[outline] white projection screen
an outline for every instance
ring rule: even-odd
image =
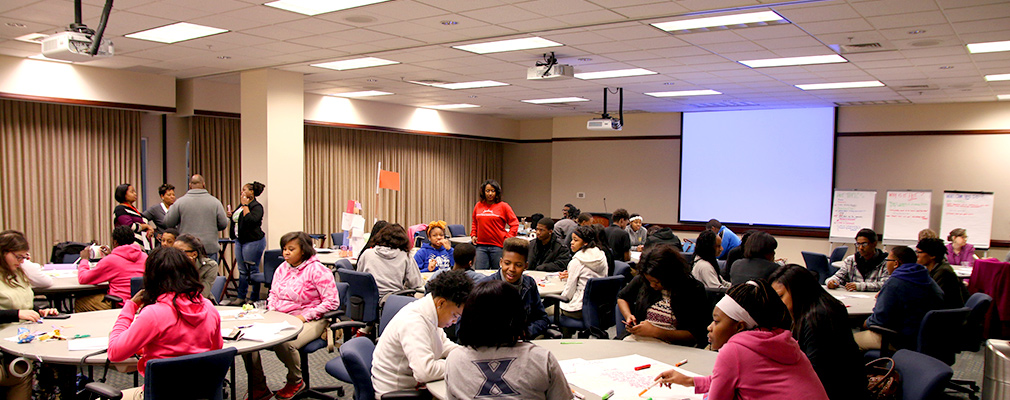
[[[679,215],[682,222],[704,222],[714,218],[726,223],[822,228],[828,228],[830,221],[833,179],[835,115],[835,108],[791,109],[683,113]]]

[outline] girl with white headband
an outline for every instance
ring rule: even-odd
[[[634,251],[642,251],[647,237],[647,230],[643,226],[643,218],[638,214],[631,214],[628,226],[624,229],[629,233],[631,244],[631,249]]]
[[[694,386],[696,393],[708,393],[707,399],[712,400],[786,399],[791,398],[802,398],[806,400],[828,400],[827,394],[806,356],[788,330],[791,319],[785,306],[768,283],[758,280],[734,286],[717,304],[713,311],[713,321],[708,328],[708,337],[712,349],[719,351],[711,376],[688,377],[672,369],[662,373],[655,378],[665,385],[678,384],[684,386]]]

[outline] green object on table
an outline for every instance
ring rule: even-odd
[[[582,342],[578,341],[562,341],[561,344],[582,344]]]
[[[92,335],[88,334],[75,334],[72,339],[88,338]]]

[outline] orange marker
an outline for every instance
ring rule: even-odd
[[[638,366],[633,369],[636,371],[637,371],[649,368],[651,367],[651,364],[647,364],[639,366]]]

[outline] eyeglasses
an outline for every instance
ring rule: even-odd
[[[29,259],[30,256],[28,254],[22,255],[21,255],[14,253],[14,255],[16,259],[19,263],[24,262],[24,261]]]
[[[916,249],[915,252],[917,254],[924,254],[924,252],[918,249]]]
[[[884,260],[886,261],[884,262],[897,262],[899,261],[895,259],[891,259],[889,258]]]
[[[853,245],[855,245],[855,247],[865,247],[870,245],[872,243],[868,242],[857,242]]]

